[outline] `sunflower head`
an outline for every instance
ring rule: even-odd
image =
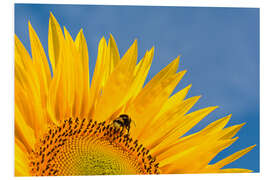
[[[191,85],[172,95],[173,90],[183,77],[186,71],[177,72],[179,61],[179,56],[163,69],[144,86],[145,81],[154,55],[154,48],[147,50],[143,58],[137,63],[137,44],[136,40],[121,58],[114,38],[111,34],[108,43],[103,37],[99,42],[97,59],[94,72],[91,79],[89,73],[89,61],[87,44],[82,29],[74,41],[65,26],[63,30],[51,13],[49,21],[48,44],[48,60],[37,34],[29,21],[29,34],[31,46],[31,57],[17,36],[15,36],[15,176],[83,175],[134,174],[203,173],[232,172],[250,172],[250,170],[236,168],[232,169],[223,169],[224,166],[232,162],[250,151],[254,146],[249,147],[234,154],[214,164],[208,164],[219,152],[228,147],[237,140],[234,136],[244,124],[224,128],[231,116],[227,116],[214,122],[195,134],[184,136],[193,126],[218,107],[209,107],[188,113],[201,96],[185,98]]]

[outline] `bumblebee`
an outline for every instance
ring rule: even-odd
[[[130,117],[126,114],[121,114],[119,117],[114,120],[113,119],[113,123],[114,127],[124,130],[126,129],[129,135],[130,127],[131,122],[133,122]]]

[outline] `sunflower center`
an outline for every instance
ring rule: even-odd
[[[123,129],[116,127],[112,124],[108,124],[104,122],[100,123],[91,120],[86,122],[86,119],[80,120],[78,119],[74,120],[70,119],[65,121],[60,127],[51,127],[48,131],[36,146],[35,150],[30,155],[31,162],[30,163],[31,171],[32,175],[42,176],[43,175],[99,175],[134,174],[158,174],[159,172],[158,163],[155,162],[155,158],[152,157],[147,149],[143,147],[143,145],[138,143],[138,140],[133,141]]]

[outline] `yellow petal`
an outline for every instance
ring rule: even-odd
[[[120,57],[119,53],[114,37],[113,38],[112,34],[110,34],[110,38],[108,44],[108,58],[112,60],[109,61],[113,63],[111,63],[112,68],[111,66],[111,72],[113,71],[116,66],[117,66],[120,61]]]
[[[47,119],[46,118],[46,112],[44,111],[42,106],[40,94],[37,91],[35,94],[35,89],[27,88],[23,88],[23,86],[15,77],[15,103],[17,107],[22,115],[21,115],[28,126],[32,128],[34,131],[36,137],[39,137],[46,130],[48,123]],[[35,109],[34,111],[32,110]]]
[[[148,53],[148,50],[143,58],[136,67],[135,70],[134,76],[134,80],[131,86],[129,94],[129,97],[131,97],[135,98],[141,90],[142,89],[148,73],[149,72],[153,57],[154,53],[154,48],[152,48]]]
[[[48,97],[47,108],[48,114],[50,119],[56,124],[66,119],[74,116],[77,109],[73,108],[76,103],[75,98],[76,94],[75,89],[80,82],[76,82],[77,77],[76,73],[77,67],[82,65],[74,62],[77,60],[76,51],[77,51],[74,43],[71,37],[66,29],[64,28],[65,35],[65,39],[62,43],[60,51],[59,60],[55,69],[52,81],[50,85]]]
[[[153,86],[159,82],[160,82],[165,79],[172,75],[173,74],[175,74],[178,68],[179,64],[180,57],[179,56],[175,59],[168,65],[163,69],[149,81],[145,87],[145,88],[149,88]]]
[[[36,142],[34,133],[33,129],[28,126],[25,121],[25,119],[20,112],[16,104],[15,106],[15,137],[19,139],[25,146],[26,147],[28,152],[32,152],[30,151],[34,149],[35,142]]]
[[[26,124],[33,128],[34,129],[39,126],[35,125],[37,123],[33,120],[36,118],[36,111],[32,112],[32,107],[34,107],[35,101],[31,101],[29,103],[25,103],[30,99],[29,95],[26,90],[24,90],[22,85],[16,78],[15,81],[15,93],[14,91],[15,97],[15,103],[17,107],[20,111],[22,117],[24,117]],[[32,97],[30,97],[36,100],[35,95],[34,98]],[[36,132],[35,134],[37,135]]]
[[[159,116],[164,113],[168,111],[170,109],[176,106],[177,106],[182,103],[182,102],[186,96],[188,92],[191,87],[191,85],[188,85],[188,86],[178,92],[171,97],[170,97],[166,103],[162,108],[157,116]]]
[[[41,95],[39,94],[40,90],[39,81],[32,61],[30,56],[17,36],[15,34],[15,101],[16,103],[19,99],[25,99],[20,102],[20,107],[21,111],[22,109],[26,110],[25,106],[29,106],[29,104],[25,104],[27,99],[23,98],[28,94],[30,94],[32,99],[34,95],[35,96],[39,97]],[[31,106],[28,110],[27,114],[25,119],[27,124],[32,127],[33,127],[33,118],[31,118],[35,113],[30,112]]]
[[[28,166],[28,164],[27,151],[26,151],[18,140],[15,140],[15,155],[14,153],[15,161],[15,176],[30,176],[30,172]]]
[[[182,136],[198,123],[200,121],[210,113],[215,110],[219,106],[212,106],[214,107],[210,107],[202,109],[196,111],[186,115],[185,118],[185,124],[182,124],[181,128],[179,129],[178,130],[178,136]]]
[[[208,141],[210,142],[214,140],[219,140],[226,133],[223,133],[222,129],[225,125],[230,117],[230,114],[229,116],[222,118],[221,119],[210,124],[202,130],[198,132],[184,137],[178,138],[180,136],[171,136],[170,142],[168,139],[167,141],[167,139],[156,148],[151,151],[153,151],[153,155],[157,156],[161,159],[175,153],[179,152],[181,148],[185,148],[192,147],[196,145],[201,143],[203,141]],[[208,115],[206,110],[210,110],[210,112],[208,112],[208,114],[215,109],[215,107],[211,107],[209,108],[211,109],[207,108],[204,110],[206,114],[204,115]]]
[[[40,41],[29,21],[29,32],[31,48],[33,63],[35,67],[39,81],[40,98],[41,108],[44,109],[46,108],[46,104],[48,92],[48,87],[49,83],[51,80],[51,76],[49,67],[47,59],[44,50]],[[48,122],[46,117],[47,113],[43,111],[39,111],[42,113],[39,115],[43,117],[39,119],[41,125],[43,126],[38,126],[34,128],[36,129],[40,129],[40,133],[44,132],[45,127],[46,129],[46,125]],[[35,123],[35,125],[39,125],[39,123]]]
[[[63,33],[60,26],[52,13],[50,13],[49,25],[48,36],[48,48],[49,58],[52,66],[52,70],[55,71],[56,67],[60,57],[60,52],[61,44],[63,43],[64,39]]]
[[[177,69],[179,62],[179,57],[172,62],[162,70],[143,88],[132,102],[130,102],[128,107],[126,108],[125,113],[130,115],[135,122],[136,124],[136,132],[132,132],[133,137],[137,137],[139,132],[142,132],[142,128],[146,126],[147,122],[155,116],[158,108],[158,111],[162,106],[165,103],[161,101],[166,101],[169,95],[166,92],[166,95],[161,93],[160,92],[165,89],[165,88],[170,82],[174,77],[172,77],[177,70]],[[153,102],[156,98],[157,103]],[[182,73],[185,74],[184,70]],[[155,111],[152,110],[155,109]]]
[[[148,129],[152,119],[156,116],[157,113],[164,104],[176,86],[184,75],[186,71],[182,71],[180,72],[172,75],[165,79],[163,78],[151,87],[147,87],[147,86],[142,90],[126,110],[126,113],[130,115],[135,122],[136,124],[136,131],[131,132],[132,136],[136,138],[140,136]],[[143,138],[139,138],[142,139],[143,141]]]
[[[88,67],[88,58],[87,47],[85,44],[82,32],[78,34],[77,41],[77,45],[73,40],[66,28],[64,28],[65,38],[61,47],[60,56],[58,64],[55,71],[53,79],[50,86],[50,91],[48,99],[48,105],[47,107],[49,116],[57,125],[57,121],[62,121],[70,117],[82,117],[79,115],[86,116],[81,109],[86,107],[82,106],[83,100],[88,102],[90,98],[84,99],[84,92],[89,96],[89,81],[86,83],[87,79],[89,80]],[[83,65],[87,65],[87,66],[83,67]],[[75,47],[80,46],[82,47]],[[86,105],[86,103],[83,104]]]
[[[159,165],[162,171],[162,173],[168,173],[168,171],[172,170],[173,163],[172,165],[172,163],[176,160],[180,158],[184,158],[188,156],[190,154],[196,150],[196,147],[191,147],[186,149],[182,151],[180,151],[182,152],[175,155],[177,156],[172,156],[166,159],[159,161],[160,163]],[[169,166],[171,168],[166,168]],[[181,173],[180,170],[179,173]]]
[[[47,93],[48,87],[48,83],[50,82],[51,76],[48,62],[44,50],[40,41],[30,22],[29,23],[29,34],[31,47],[32,57],[33,61],[38,73],[41,86],[43,87],[45,92],[43,93]]]
[[[229,139],[235,136],[238,131],[246,124],[244,123],[237,125],[226,128],[223,130],[224,135],[220,138],[222,139]]]
[[[134,103],[148,94],[149,93],[150,95],[151,91],[154,91],[157,87],[161,86],[162,81],[163,82],[166,82],[166,79],[175,74],[177,70],[179,62],[179,57],[178,57],[163,69],[148,83],[146,85],[140,92],[137,98],[136,96],[136,99],[138,100],[134,100]],[[147,74],[144,74],[148,72],[148,71],[150,67],[153,56],[154,50],[153,47],[150,52],[146,53],[146,54],[148,58],[145,57],[142,61],[140,61],[136,75],[138,75],[138,74],[141,68],[141,77],[136,80],[141,80],[140,84],[142,84],[142,83],[146,77]],[[136,91],[140,90],[139,87]],[[184,74],[185,72],[186,71],[181,72]],[[146,70],[147,70],[147,71],[143,71]],[[136,94],[138,93],[133,93]]]
[[[107,46],[105,38],[104,37],[100,40],[98,48],[98,54],[97,58],[94,72],[91,83],[90,94],[90,104],[92,107],[91,112],[89,113],[93,113],[89,116],[93,116],[96,106],[97,100],[99,97],[102,91],[102,89],[108,77],[108,75],[109,73],[105,71],[108,71],[108,64],[106,64],[106,60]]]
[[[101,95],[94,115],[94,119],[99,121],[103,121],[106,120],[116,111],[123,105],[123,103],[127,101],[126,97],[131,86],[132,80],[133,72],[135,68],[137,59],[137,41],[135,40],[133,44],[130,48],[126,53],[115,69],[109,77],[108,81],[107,82],[104,87]]]
[[[148,131],[143,134],[142,138],[144,138],[148,140],[144,143],[149,149],[153,149],[153,148],[161,143],[167,143],[169,139],[170,134],[177,130],[179,127],[183,126],[183,123],[185,123],[184,119],[184,115],[193,107],[195,103],[199,100],[200,96],[196,96],[188,99],[181,103],[177,104],[173,107],[172,107],[161,115],[155,119],[153,121],[151,125],[151,130]],[[154,137],[153,134],[157,134]]]
[[[63,51],[65,50],[61,50],[60,55],[60,59],[58,63],[58,68],[55,70],[54,75],[52,81],[50,85],[48,97],[47,102],[47,106],[48,118],[53,122],[58,125],[65,117],[65,112],[67,109],[67,102],[66,93],[67,95],[66,89],[64,85],[65,83],[64,72],[63,72],[65,67],[63,67],[64,63],[62,59],[63,57]]]
[[[69,110],[71,114],[72,117],[79,117],[79,114],[81,114],[81,104],[83,97],[83,92],[84,86],[83,75],[84,77],[81,56],[70,34],[67,30],[68,29],[64,28],[65,38],[66,40],[65,55],[64,59],[66,60],[67,64],[66,66],[68,71],[66,71],[65,77],[68,77],[69,91],[68,96],[69,102],[67,102],[71,105]]]
[[[161,170],[164,165],[170,164],[170,169],[166,172],[164,173],[172,173],[176,172],[183,173],[192,173],[200,171],[200,169],[202,169],[206,166],[207,166],[211,159],[215,157],[219,152],[228,147],[234,142],[238,139],[236,137],[235,139],[231,139],[222,141],[202,142],[194,147],[195,146],[186,149],[188,150],[182,150],[178,153],[162,160],[161,159],[160,164]]]
[[[250,173],[254,171],[247,169],[236,168],[232,168],[230,169],[221,169],[220,172],[223,173]]]
[[[159,151],[164,148],[168,147],[169,144],[173,144],[173,142],[177,141],[178,138],[182,136],[186,133],[192,128],[200,121],[210,113],[216,109],[218,107],[216,106],[213,107],[210,107],[198,110],[187,115],[183,117],[181,125],[178,126],[171,131],[170,130],[168,135],[166,135],[166,139],[155,149],[155,151]],[[178,118],[177,116],[176,118]]]
[[[215,167],[221,168],[228,164],[229,164],[238,159],[253,149],[256,145],[252,145],[254,146],[251,146],[235,153],[224,159],[214,164]]]
[[[79,53],[80,58],[79,58],[81,62],[77,62],[80,63],[81,63],[82,71],[81,77],[77,77],[82,79],[82,86],[84,87],[81,87],[82,93],[81,106],[80,110],[81,109],[80,117],[82,118],[87,117],[89,116],[90,102],[89,104],[90,98],[90,87],[89,68],[89,60],[87,44],[82,30],[81,30],[77,36],[75,42],[77,48]]]
[[[35,134],[37,138],[44,130],[45,130],[50,119],[47,118],[47,114],[44,110],[46,106],[47,100],[47,95],[46,90],[42,88],[46,85],[42,79],[40,82],[40,69],[36,68],[37,63],[35,64],[31,59],[28,53],[19,39],[15,35],[15,102],[23,116],[26,122],[29,126],[35,130]],[[35,109],[35,111],[32,110]],[[36,120],[39,119],[39,121]]]

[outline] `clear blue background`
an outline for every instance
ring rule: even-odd
[[[146,50],[155,45],[155,57],[147,81],[181,53],[180,70],[187,69],[188,73],[177,87],[176,92],[191,83],[193,84],[188,96],[201,95],[203,96],[191,111],[205,107],[216,105],[220,107],[208,116],[188,133],[196,132],[215,120],[232,113],[232,118],[228,125],[240,124],[244,122],[248,123],[238,132],[239,140],[230,147],[219,154],[212,162],[215,162],[235,152],[254,144],[258,144],[253,150],[243,157],[225,167],[238,168],[247,168],[259,173],[259,9],[253,8],[214,8],[180,7],[108,6],[64,5],[43,5],[15,4],[15,32],[29,51],[30,49],[28,34],[28,21],[30,20],[47,52],[47,40],[49,13],[53,13],[61,25],[66,26],[74,38],[82,27],[88,44],[91,64],[89,68],[93,71],[94,63],[96,59],[98,42],[103,35],[107,40],[111,32],[114,36],[122,56],[136,37],[138,41],[139,59],[143,56]]]

